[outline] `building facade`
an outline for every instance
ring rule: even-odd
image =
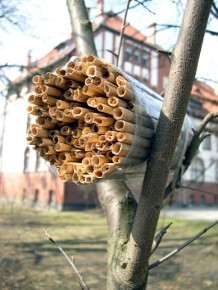
[[[205,132],[210,134],[201,144],[199,150],[190,167],[185,174],[181,183],[181,188],[175,192],[170,203],[179,205],[192,207],[197,206],[218,206],[218,122],[216,119],[212,122],[208,123]],[[214,89],[202,82],[196,81],[192,90],[192,94],[189,105],[188,112],[196,129],[200,125],[204,117],[209,113],[218,112],[218,97]]]
[[[71,57],[76,55],[74,40],[73,35],[69,39],[59,44],[45,56],[37,61],[33,62],[28,57],[28,63],[29,69],[25,69],[21,74],[8,89],[8,95],[3,118],[4,128],[2,133],[1,150],[1,163],[0,198],[6,201],[19,202],[24,204],[42,208],[68,209],[75,208],[92,207],[97,204],[97,198],[95,185],[77,185],[67,182],[63,183],[57,176],[53,168],[49,167],[43,160],[38,153],[28,146],[26,142],[26,131],[32,121],[31,116],[28,116],[26,110],[28,97],[32,90],[32,77],[37,74],[43,74],[49,71],[53,71],[58,67],[64,67]],[[170,58],[164,54],[158,54],[156,45],[148,38],[130,25],[126,27],[123,45],[120,56],[120,68],[161,95],[167,82],[170,66]],[[211,183],[210,190],[217,190],[218,166],[218,160],[214,154],[218,149],[218,140],[217,136],[211,136],[210,149],[205,145],[208,140],[201,146],[200,153],[205,157],[197,157],[187,174],[183,184],[187,184],[196,179],[200,186]],[[99,18],[93,25],[95,41],[99,57],[104,59],[110,63],[115,63],[115,59],[113,53],[117,51],[119,44],[119,36],[122,23],[122,19],[110,13]],[[172,196],[171,203],[184,205],[203,203],[203,195],[199,196],[188,189],[183,189]],[[201,114],[196,115],[193,107],[189,114],[192,115],[193,121],[196,125],[202,120],[202,117],[206,110],[202,114],[202,108],[200,108]],[[206,169],[213,160],[211,167],[204,175],[203,179],[196,178],[196,172],[203,170],[199,164],[203,163],[203,168]],[[204,204],[217,204],[216,198],[206,195]],[[200,99],[202,93],[193,97],[193,106],[199,106],[198,101],[206,103]],[[135,191],[139,191],[141,181],[130,183],[130,187]],[[214,124],[211,129],[217,134]],[[216,174],[209,173],[216,169]],[[213,103],[218,100],[213,99]]]

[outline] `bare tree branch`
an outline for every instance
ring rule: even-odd
[[[161,28],[156,30],[156,32],[160,32],[167,29],[175,28],[179,29],[180,27],[179,25],[169,24],[156,24],[157,28],[159,25],[159,27],[163,27]],[[206,29],[205,32],[214,36],[218,36],[218,31],[214,31]]]
[[[211,10],[211,14],[216,18],[218,18],[218,8],[215,3],[216,2],[213,2]]]
[[[24,31],[24,30],[26,23],[27,17],[26,15],[20,7],[22,2],[23,1],[13,1],[1,0],[0,3],[0,27],[6,31],[8,31],[10,27],[16,27],[22,31]]]
[[[127,15],[128,13],[131,0],[128,0],[127,3],[125,13],[122,24],[120,35],[119,45],[117,55],[116,62],[116,66],[118,66],[119,62],[120,55],[121,51],[121,49],[123,42],[125,28],[130,24],[126,23]]]
[[[50,235],[47,230],[44,230],[46,235],[51,242],[55,245],[64,256],[70,264],[72,267],[78,278],[80,286],[82,290],[89,290],[89,288],[84,280],[77,269],[73,262],[68,256],[65,252],[57,243]]]
[[[179,185],[178,188],[190,189],[191,190],[203,193],[209,194],[214,196],[218,196],[218,193],[208,192],[210,191],[200,190],[200,189],[187,186]]]
[[[170,223],[162,229],[160,231],[155,237],[152,247],[151,252],[151,256],[154,252],[158,247],[161,242],[163,237],[166,233],[168,228],[172,225],[172,222]]]
[[[186,247],[194,241],[204,234],[213,227],[218,224],[218,220],[209,225],[194,236],[179,247],[174,250],[168,254],[164,257],[153,263],[154,264],[149,265],[149,270],[150,270],[158,266],[169,259],[173,256],[180,252],[180,251]]]

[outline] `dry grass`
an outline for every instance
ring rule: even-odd
[[[0,290],[18,289],[27,290],[57,290],[80,289],[73,271],[59,251],[50,243],[44,233],[44,227],[70,256],[74,256],[77,267],[91,289],[104,290],[106,281],[106,241],[107,237],[105,220],[100,210],[92,210],[81,212],[65,212],[61,213],[32,211],[13,207],[1,207],[0,220],[1,237],[0,242]],[[175,257],[164,264],[154,269],[150,273],[148,290],[179,289],[209,289],[213,290],[218,289],[218,227],[216,227]],[[169,219],[160,219],[159,227],[165,225],[170,221],[174,222],[160,247],[152,257],[152,261],[163,256],[208,224],[203,222]]]

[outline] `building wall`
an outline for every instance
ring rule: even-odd
[[[45,162],[41,162],[37,166],[37,153],[26,144],[26,136],[27,122],[32,120],[28,118],[26,110],[29,84],[24,83],[18,98],[15,93],[10,96],[6,111],[5,128],[3,142],[3,148],[1,164],[1,190],[0,194],[6,200],[16,200],[24,202],[28,201],[33,204],[38,205],[49,206],[53,205],[66,208],[81,207],[88,204],[92,206],[97,203],[96,192],[95,186],[79,186],[69,183],[64,183],[49,171]],[[121,53],[120,60],[120,67],[125,71],[158,93],[163,91],[167,82],[170,65],[169,57],[158,54],[153,47],[138,42],[130,38],[126,38]],[[217,175],[218,161],[217,155],[218,149],[218,137],[211,136],[211,150],[205,150],[202,144],[200,149],[199,158],[201,158],[205,168],[209,168],[205,171],[203,187],[208,184],[210,190],[217,190],[218,174]],[[110,62],[114,62],[114,57],[108,50],[117,51],[119,43],[119,35],[112,31],[106,30],[101,27],[95,34],[95,40],[99,56]],[[135,192],[138,197],[142,180],[128,182]],[[184,194],[173,195],[172,202],[182,204],[184,200]],[[191,171],[188,171],[184,177],[184,182],[192,182]],[[52,66],[64,66],[67,58],[63,58],[63,64],[60,61]],[[131,54],[129,59],[125,56],[128,46],[131,50]],[[25,168],[25,154],[28,153],[28,168]],[[146,66],[143,62],[144,52],[146,53],[147,59]],[[206,197],[209,205],[214,199],[210,197]],[[193,122],[197,126],[200,120],[194,118]],[[189,192],[186,195],[186,201],[189,202]],[[196,202],[198,205],[198,198],[196,192]],[[139,53],[137,58],[136,50]]]
[[[192,190],[187,188],[180,189],[175,192],[173,196],[169,199],[169,204],[172,205],[177,205],[185,207],[190,207],[209,206],[218,207],[218,194],[217,196],[218,188],[218,183],[206,182],[202,183],[186,182],[183,181],[183,185],[192,188]],[[215,193],[215,195],[211,194],[211,193]]]
[[[187,171],[184,175],[182,180],[181,185],[189,188],[181,188],[175,191],[170,200],[170,204],[174,204],[185,206],[218,206],[218,140],[218,136],[216,132],[216,124],[211,124],[207,126],[207,129],[211,131],[211,135],[201,143],[198,154],[196,155]],[[195,128],[199,126],[202,120],[201,119],[192,117],[192,121]]]
[[[20,172],[14,173],[5,173],[1,175],[1,185],[0,183],[1,196],[0,198],[2,201],[20,203],[24,205],[28,205],[36,207],[45,208],[50,208],[61,209],[64,198],[63,194],[64,192],[64,185],[62,181],[56,176],[52,174],[48,171],[43,171],[41,172],[32,172],[24,173]]]
[[[65,194],[64,195],[63,208],[64,210],[69,209],[78,209],[91,208],[95,207],[98,203],[97,196],[96,185],[92,184],[93,185],[77,185],[72,183],[66,182],[64,185],[65,189],[64,190]]]
[[[120,54],[119,67],[125,72],[132,76],[146,85],[158,93],[162,93],[166,85],[168,78],[170,66],[170,62],[169,57],[165,55],[161,55],[157,52],[155,48],[142,42],[135,41],[134,39],[129,38],[125,37],[123,44]],[[115,64],[115,58],[110,51],[117,53],[118,50],[120,37],[117,33],[111,30],[106,30],[102,26],[95,34],[95,41],[99,57],[103,58],[110,63]],[[147,53],[147,64],[144,63],[144,57]],[[128,60],[126,54],[129,49],[130,54],[131,54]],[[136,52],[138,52],[138,58],[137,58]]]
[[[27,127],[27,115],[26,110],[27,102],[23,97],[18,99],[15,94],[10,97],[6,109],[4,136],[3,144],[2,159],[1,168],[3,172],[23,172],[23,167],[24,153],[27,146],[26,140],[25,136]],[[34,160],[31,161],[34,162]]]

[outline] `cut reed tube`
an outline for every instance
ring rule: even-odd
[[[35,94],[30,95],[28,99],[29,104],[27,108],[28,113],[36,116],[36,120],[29,128],[27,132],[27,142],[40,152],[40,156],[58,169],[57,173],[63,181],[73,182],[82,184],[95,182],[112,174],[116,175],[117,169],[121,169],[126,165],[130,166],[142,163],[146,159],[154,132],[153,122],[148,115],[146,109],[137,103],[131,83],[122,74],[117,68],[92,55],[86,55],[68,62],[65,68],[57,67],[54,73],[48,72],[41,76],[37,75],[32,78]]]

